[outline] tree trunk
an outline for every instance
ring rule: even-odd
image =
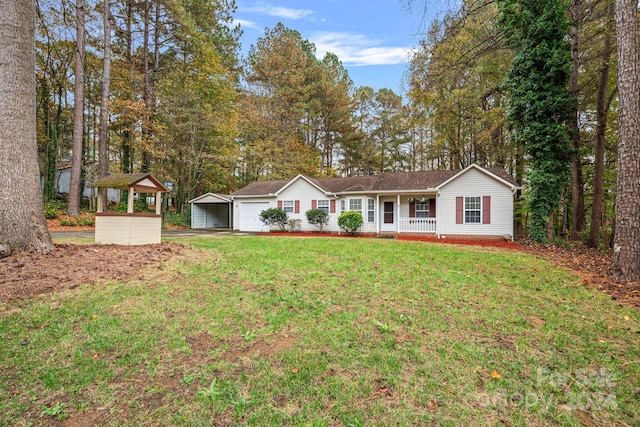
[[[580,153],[580,132],[578,122],[578,107],[576,104],[567,125],[570,133],[572,150],[574,150],[570,163],[571,171],[571,187],[572,217],[570,238],[573,240],[579,240],[585,228],[584,195],[584,187],[582,169],[582,161]],[[571,55],[572,63],[569,85],[572,99],[577,100],[579,89],[578,80],[580,64],[580,28],[582,21],[582,0],[572,0],[569,8],[573,22],[570,34],[571,42]]]
[[[593,186],[593,200],[591,214],[591,220],[589,238],[587,243],[589,247],[597,248],[600,244],[600,230],[603,225],[604,207],[604,160],[606,136],[607,119],[607,115],[609,108],[609,103],[606,91],[609,80],[610,61],[613,53],[613,39],[614,28],[612,28],[615,12],[613,0],[608,4],[607,25],[601,56],[601,66],[599,72],[596,100],[596,120],[597,118],[595,149]]]
[[[76,216],[80,214],[81,190],[81,179],[83,152],[84,94],[84,32],[85,28],[84,17],[84,0],[76,0],[76,41],[75,64],[74,103],[73,151],[69,195],[68,214],[72,216]]]
[[[149,0],[144,0],[144,17],[143,40],[143,98],[145,109],[142,119],[143,146],[141,172],[149,172],[150,167],[151,155],[146,145],[150,143],[151,133],[150,129],[151,109],[150,103],[149,70],[149,43],[150,21],[150,10],[151,6]]]
[[[26,251],[46,252],[54,248],[44,218],[38,162],[36,127],[35,34],[35,1],[0,0],[0,62],[0,110],[2,114],[0,121],[0,169],[3,175],[3,185],[0,185],[0,258]]]
[[[616,279],[640,281],[640,204],[637,199],[640,192],[640,50],[638,32],[638,0],[616,0],[616,20],[618,55],[619,122],[618,163],[617,177],[615,234],[612,274]]]
[[[104,23],[103,54],[103,71],[101,91],[100,124],[99,132],[98,165],[98,177],[101,178],[108,176],[109,172],[108,146],[109,118],[109,98],[111,70],[111,36],[110,13],[110,0],[104,0],[104,12],[103,19]],[[107,205],[107,191],[99,191],[97,196],[101,199],[99,204],[104,209]]]

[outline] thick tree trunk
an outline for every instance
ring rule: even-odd
[[[637,199],[640,192],[640,50],[638,32],[638,0],[616,0],[616,18],[618,57],[619,119],[618,163],[617,178],[615,236],[612,268],[614,277],[623,280],[640,281],[640,204]]]
[[[85,30],[84,15],[84,0],[76,0],[76,41],[75,64],[74,103],[73,151],[69,195],[68,214],[74,216],[80,215],[81,189],[82,185],[81,180],[82,170],[83,148],[84,100],[84,34]]]
[[[582,159],[580,153],[580,132],[578,124],[578,106],[576,105],[568,123],[568,128],[570,133],[573,152],[570,164],[571,170],[571,190],[572,212],[571,230],[570,237],[573,240],[579,240],[585,229],[584,194],[584,187],[582,169]],[[569,83],[572,99],[577,100],[579,89],[578,80],[580,64],[580,28],[582,21],[582,0],[572,0],[569,9],[574,22],[570,32],[571,44],[571,55],[572,63]]]
[[[108,176],[109,172],[108,146],[109,126],[109,100],[111,67],[111,36],[110,13],[110,0],[104,0],[104,12],[103,19],[104,23],[103,54],[103,71],[101,91],[100,124],[99,132],[98,165],[98,177],[101,178]],[[107,206],[107,191],[100,191],[98,196],[101,200],[99,205],[103,208]]]
[[[601,55],[601,66],[599,72],[596,100],[596,116],[597,120],[596,133],[594,165],[593,196],[590,231],[587,245],[596,248],[600,246],[600,230],[603,225],[604,201],[604,160],[606,136],[607,118],[609,107],[609,102],[606,91],[609,80],[610,61],[613,53],[613,38],[614,28],[612,28],[615,12],[613,0],[611,0],[608,6],[607,21],[607,27]]]
[[[3,178],[3,183],[0,187],[0,258],[26,251],[45,252],[54,249],[44,218],[38,162],[36,128],[35,35],[35,1],[0,0],[0,62],[0,112],[0,168]]]

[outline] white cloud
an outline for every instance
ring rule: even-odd
[[[233,25],[240,24],[242,28],[247,28],[258,29],[258,24],[255,22],[247,20],[241,19],[234,19],[233,21]]]
[[[321,58],[328,52],[336,54],[341,61],[346,65],[357,66],[402,64],[409,61],[409,53],[412,48],[404,47],[390,47],[380,46],[381,40],[371,39],[363,35],[339,32],[318,32],[311,35],[309,40],[315,44],[317,51],[317,56]]]
[[[295,9],[270,5],[262,3],[256,6],[250,7],[242,7],[240,11],[250,13],[259,13],[280,18],[296,20],[305,18],[313,14],[313,11],[308,9]]]

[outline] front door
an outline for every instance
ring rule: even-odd
[[[383,205],[383,221],[381,231],[396,231],[395,221],[394,202],[390,201],[386,201]]]

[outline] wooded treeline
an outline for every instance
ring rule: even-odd
[[[505,166],[524,186],[520,213],[525,226],[531,217],[531,204],[536,192],[532,190],[532,170],[536,163],[549,167],[552,161],[566,157],[566,167],[560,167],[555,174],[544,172],[543,188],[558,187],[559,203],[550,209],[548,234],[586,241],[590,246],[610,245],[614,220],[618,126],[614,0],[573,0],[569,3],[554,1],[535,2],[466,0],[460,9],[432,23],[412,61],[409,84],[411,101],[425,108],[424,125],[429,133],[431,154],[445,167],[461,167],[473,161],[485,166]],[[552,54],[542,45],[549,45],[553,30],[566,27],[566,65],[568,98],[545,104],[538,95],[550,87],[552,77],[530,67],[516,75],[519,62],[528,68],[540,58],[547,59],[544,71],[563,66],[550,63],[563,54],[561,49]],[[534,146],[527,153],[527,144],[518,139],[518,120],[531,129],[536,116],[531,115],[531,108],[537,106],[554,117],[568,132],[569,145],[563,148]],[[527,42],[522,35],[535,39],[535,31],[544,37],[534,43],[529,52],[539,57],[526,57]],[[560,6],[566,22],[551,20],[549,9]],[[521,81],[523,75],[533,77],[524,91],[518,93],[513,84]],[[542,145],[549,136],[529,139]],[[548,152],[545,159],[535,160],[543,152]],[[512,14],[512,21],[508,22],[508,13]],[[541,19],[535,23],[536,13]],[[551,129],[548,123],[542,129]]]
[[[514,46],[505,36],[495,1],[465,0],[460,10],[432,23],[411,59],[406,81],[407,95],[404,99],[391,90],[355,87],[337,55],[316,56],[315,46],[294,30],[279,25],[269,30],[251,47],[247,58],[240,58],[240,28],[233,26],[234,0],[145,0],[101,1],[38,0],[37,7],[37,52],[38,138],[46,201],[55,197],[54,176],[59,162],[71,159],[74,130],[74,95],[77,5],[81,2],[86,31],[84,61],[84,105],[82,117],[82,175],[90,181],[100,176],[100,159],[110,172],[151,172],[164,180],[175,182],[177,207],[182,209],[188,199],[207,191],[227,193],[255,180],[289,178],[300,172],[313,176],[348,176],[397,171],[462,168],[474,162],[486,167],[503,166],[525,186],[518,214],[526,227],[529,216],[529,174],[533,158],[517,141],[508,114],[508,79],[514,57]],[[567,89],[573,99],[560,121],[568,128],[567,175],[559,184],[560,199],[551,216],[554,234],[587,241],[593,246],[610,244],[614,214],[617,129],[616,43],[613,0],[572,0],[566,10],[569,63]],[[100,156],[100,130],[106,154]]]

